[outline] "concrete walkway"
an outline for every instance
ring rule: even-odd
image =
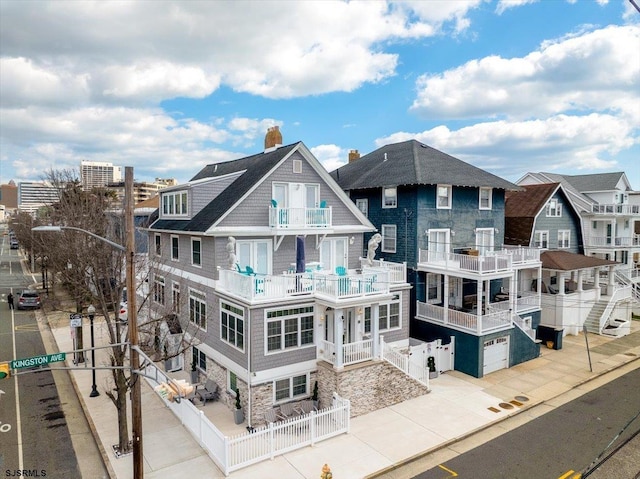
[[[617,339],[593,335],[588,336],[593,372],[590,368],[584,335],[564,337],[562,350],[556,351],[543,347],[539,358],[509,369],[494,372],[479,380],[455,371],[450,371],[431,381],[432,393],[352,419],[350,433],[260,463],[232,473],[231,478],[318,479],[324,463],[329,464],[334,476],[341,479],[357,479],[369,476],[392,477],[395,466],[415,457],[426,457],[441,464],[445,448],[465,439],[472,442],[483,435],[472,435],[514,416],[524,421],[531,419],[531,415],[521,414],[540,404],[553,405],[553,399],[568,391],[584,394],[587,384],[599,385],[594,379],[619,368],[640,368],[640,321],[632,321],[632,335]],[[179,422],[154,391],[143,381],[142,393],[144,466],[146,478],[166,479],[188,477],[224,478],[223,474],[190,434]],[[104,393],[109,384],[110,371],[97,371],[97,383],[100,396],[91,399],[91,371],[80,365],[70,375],[82,403],[112,479],[132,478],[132,456],[116,459],[110,447],[118,442],[116,409]],[[72,345],[68,314],[54,312],[47,316],[59,351],[71,351]],[[98,318],[95,323],[96,345],[108,343],[104,322]],[[106,351],[96,356],[96,365],[105,365]],[[90,331],[87,323],[84,331],[85,345],[89,344]],[[224,431],[232,422],[230,410],[227,424],[219,428]],[[67,365],[72,367],[72,356],[68,355]]]

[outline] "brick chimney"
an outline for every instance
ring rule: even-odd
[[[265,152],[274,150],[281,146],[283,142],[281,133],[278,126],[274,126],[268,128],[265,138]]]
[[[357,151],[359,150],[350,150],[348,156],[348,162],[351,163],[359,159],[360,157],[360,153]]]

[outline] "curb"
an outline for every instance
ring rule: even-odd
[[[101,459],[110,479],[117,479],[117,475],[113,469],[109,459],[88,409],[83,396],[79,388],[72,370],[67,370],[66,372],[69,378],[84,414],[97,447],[100,453]],[[44,331],[51,335],[52,341],[59,353],[59,347],[50,325],[48,316],[43,309],[36,310],[36,317],[41,335]]]
[[[429,455],[475,435],[522,413],[546,404],[569,392],[616,370],[640,360],[640,356],[638,356],[616,366],[613,366],[592,377],[583,380],[571,387],[565,391],[545,400],[527,405],[502,418],[496,420],[455,438],[449,440],[422,452],[366,476],[362,479],[376,479]]]

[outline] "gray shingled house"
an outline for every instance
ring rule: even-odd
[[[394,262],[371,264],[363,256],[363,233],[374,233],[375,227],[355,206],[301,141],[284,147],[277,127],[267,133],[264,152],[236,160],[207,165],[187,183],[161,190],[159,217],[149,228],[152,297],[157,309],[170,308],[175,311],[194,342],[183,362],[194,362],[203,383],[205,378],[215,381],[223,393],[220,398],[232,407],[238,388],[248,425],[263,425],[265,410],[310,398],[317,382],[321,407],[330,405],[334,391],[351,401],[352,415],[362,414],[427,392],[429,387],[381,358],[400,353],[409,345],[409,290],[404,263]]]

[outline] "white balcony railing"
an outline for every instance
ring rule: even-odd
[[[478,335],[489,333],[489,332],[503,330],[512,327],[510,311],[506,310],[492,310],[489,308],[486,314],[479,315],[425,303],[417,301],[417,318],[424,319],[456,329]]]
[[[406,267],[406,263],[398,263],[385,261],[381,259],[373,260],[370,266],[366,258],[360,258],[362,273],[373,273],[384,272],[388,274],[389,280],[392,283],[403,283],[407,281]]]
[[[342,299],[389,293],[389,272],[385,270],[375,271],[370,271],[360,274],[335,275],[322,271],[317,271],[301,273],[288,273],[280,275],[246,275],[233,270],[220,269],[216,287],[235,295],[251,301],[258,300],[275,300],[295,296],[314,295],[335,301]]]
[[[538,262],[540,261],[540,249],[538,248],[504,245],[503,249],[495,252],[497,254],[507,254],[511,256],[513,264],[522,264]]]
[[[270,227],[278,229],[316,229],[329,228],[332,224],[332,207],[318,208],[306,208],[294,207],[290,208],[270,207]]]
[[[629,247],[640,246],[640,234],[631,234],[633,235],[623,237],[619,236],[587,236],[586,242],[588,247]]]
[[[418,267],[429,265],[443,267],[452,271],[462,271],[478,273],[491,273],[505,271],[510,271],[512,268],[512,255],[501,252],[492,252],[488,254],[476,256],[468,254],[464,254],[424,250],[419,250],[419,260]]]
[[[596,204],[592,206],[592,213],[599,215],[636,215],[640,214],[640,205],[620,204]]]
[[[348,365],[358,363],[373,359],[373,346],[372,339],[367,339],[365,340],[344,344],[342,348],[342,365]],[[335,344],[326,340],[322,340],[321,343],[318,356],[321,359],[335,365],[337,362],[337,357],[338,351]]]

